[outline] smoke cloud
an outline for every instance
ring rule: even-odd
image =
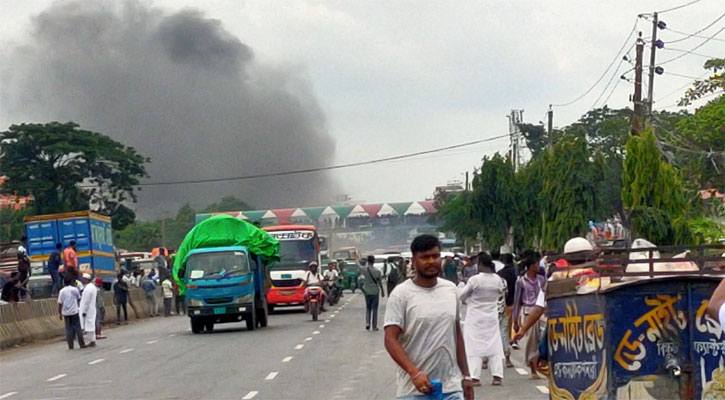
[[[0,102],[2,119],[11,123],[75,120],[85,128],[99,131],[135,148],[153,160],[147,168],[152,182],[201,179],[244,175],[314,167],[326,164],[333,158],[334,142],[328,133],[325,118],[307,81],[295,70],[282,66],[264,65],[256,61],[252,48],[225,30],[221,23],[193,10],[171,13],[133,1],[84,0],[72,2],[58,2],[32,19],[31,34],[26,43],[13,47],[3,46],[2,84]],[[235,195],[261,208],[288,207],[323,204],[332,198],[334,183],[328,175],[316,173],[243,181],[207,184],[143,187],[137,208],[143,215],[172,214],[182,203],[207,204],[225,195]]]

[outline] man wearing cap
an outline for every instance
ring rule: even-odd
[[[96,347],[96,313],[98,289],[91,281],[92,278],[90,274],[84,272],[83,277],[83,281],[85,285],[83,292],[81,296],[79,311],[81,318],[80,320],[83,331],[90,336],[90,341],[88,344],[89,347]]]

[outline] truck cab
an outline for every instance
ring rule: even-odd
[[[182,276],[186,287],[185,299],[193,333],[200,333],[205,329],[212,332],[214,324],[246,321],[247,331],[267,326],[267,310],[265,294],[265,285],[266,271],[262,258],[253,254],[244,246],[230,246],[193,249],[189,253]]]

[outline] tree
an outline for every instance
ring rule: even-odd
[[[244,201],[233,196],[225,196],[217,202],[211,204],[202,210],[201,209],[201,213],[224,212],[238,211],[253,210],[253,206]]]
[[[476,240],[478,233],[479,225],[472,215],[471,208],[471,192],[460,192],[462,193],[452,194],[448,200],[439,202],[437,208],[437,216],[442,222],[440,230],[446,232],[454,232],[458,240]]]
[[[716,58],[707,60],[703,66],[705,70],[713,70],[713,75],[703,80],[696,80],[693,85],[685,94],[681,99],[678,105],[685,106],[710,94],[725,91],[725,77],[721,71],[725,70],[725,58]]]
[[[161,232],[158,224],[154,222],[145,222],[137,221],[120,231],[116,231],[114,235],[115,245],[118,248],[134,251],[150,251],[152,248],[161,246]]]
[[[480,171],[474,176],[472,188],[471,206],[472,214],[479,226],[479,231],[488,245],[492,248],[497,248],[506,243],[508,233],[514,219],[515,209],[512,205],[516,204],[516,192],[514,174],[514,168],[510,160],[497,153],[491,158],[484,157]]]
[[[659,245],[682,244],[686,243],[691,239],[687,228],[688,204],[682,182],[678,172],[672,165],[664,161],[660,154],[653,129],[649,127],[639,136],[631,136],[627,144],[627,156],[624,163],[622,183],[622,200],[629,217],[630,226],[634,234],[645,238]]]
[[[80,129],[78,124],[71,122],[64,123],[53,122],[44,124],[23,124],[10,126],[7,131],[0,132],[0,164],[7,180],[0,189],[5,193],[31,195],[35,198],[31,205],[33,213],[42,214],[90,209],[116,218],[115,227],[121,228],[133,219],[130,210],[122,208],[124,203],[137,200],[135,188],[140,178],[148,176],[143,165],[151,160],[138,154],[134,148],[123,145],[100,133]]]
[[[20,239],[25,233],[24,217],[29,215],[27,209],[16,210],[12,209],[0,209],[0,242],[7,242],[20,240]]]

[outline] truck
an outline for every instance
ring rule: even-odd
[[[321,263],[320,242],[315,227],[311,225],[279,225],[262,228],[280,243],[280,260],[270,266],[271,287],[267,295],[268,312],[273,312],[275,307],[282,306],[303,306],[305,289],[303,284],[309,263],[314,262]]]
[[[279,259],[279,243],[264,231],[247,222],[228,215],[217,215],[202,221],[189,231],[179,247],[172,271],[173,278],[178,284],[179,294],[184,296],[192,332],[196,334],[213,331],[215,324],[245,321],[247,330],[251,331],[268,325],[266,294],[270,286],[266,264]]]
[[[75,240],[80,272],[87,272],[96,277],[102,277],[104,288],[109,289],[119,270],[116,260],[113,242],[113,232],[110,218],[90,211],[75,212],[41,215],[25,217],[25,230],[28,241],[28,253],[31,263],[31,273],[35,276],[48,273],[47,264],[50,254],[55,250],[57,242],[61,244],[64,250],[71,242]]]

